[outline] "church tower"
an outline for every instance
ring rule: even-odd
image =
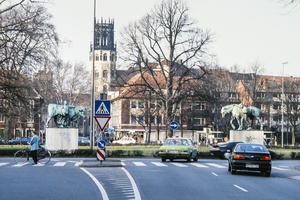
[[[116,65],[117,57],[116,46],[114,42],[114,21],[110,20],[107,22],[102,20],[101,18],[101,22],[97,21],[96,25],[95,23],[94,40],[95,60],[94,64],[95,70],[94,78],[95,82],[94,81],[95,87],[95,97],[99,97],[103,94],[107,94],[111,90],[112,84],[115,80],[116,76]],[[92,61],[93,53],[93,49],[91,45],[90,55],[91,69],[91,73],[92,71],[93,59]]]

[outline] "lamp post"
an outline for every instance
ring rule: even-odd
[[[284,97],[284,65],[289,63],[287,62],[283,62],[282,65],[283,70],[282,77],[282,95],[281,99],[282,98],[281,113],[282,114],[281,125],[282,126],[281,129],[281,146],[283,149],[283,121],[284,123],[283,119],[284,115],[283,114],[283,109],[284,99],[283,101]]]
[[[94,102],[95,94],[94,96],[95,84],[95,76],[94,78],[95,72],[95,36],[95,32],[96,14],[96,0],[94,0],[94,6],[93,23],[93,35],[92,52],[92,73],[91,94],[91,109],[90,116],[91,114],[90,123],[90,150],[93,150],[94,138],[94,105],[95,107]]]

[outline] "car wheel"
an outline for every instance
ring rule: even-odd
[[[162,156],[161,160],[162,162],[166,162],[166,158],[163,158]]]
[[[263,176],[268,177],[270,177],[270,172],[262,172]]]
[[[198,161],[198,155],[196,155],[194,159],[193,157],[193,161],[196,162]]]
[[[191,154],[190,154],[187,159],[187,162],[190,162],[191,160]]]

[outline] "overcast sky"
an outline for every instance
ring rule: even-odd
[[[187,0],[190,10],[190,17],[197,20],[199,28],[208,29],[215,34],[214,40],[211,46],[211,51],[217,55],[219,65],[228,69],[235,65],[239,67],[241,72],[245,71],[249,71],[249,65],[254,62],[259,61],[265,70],[264,74],[279,76],[283,74],[283,62],[289,62],[284,67],[284,75],[293,76],[300,76],[300,8],[286,7],[279,3],[280,0]],[[89,47],[92,40],[93,24],[94,0],[50,0],[51,3],[47,6],[50,12],[53,16],[53,23],[61,38],[67,42],[61,47],[61,56],[64,61],[77,62],[84,62],[89,67]],[[161,0],[96,0],[96,18],[105,20],[114,19],[115,25],[115,41],[117,44],[120,39],[119,33],[123,27],[134,21],[141,19],[156,4]]]

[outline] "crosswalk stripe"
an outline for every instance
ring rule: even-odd
[[[144,163],[140,162],[132,162],[137,166],[146,166]]]
[[[0,163],[0,166],[3,166],[8,164],[10,163]]]
[[[189,166],[179,163],[170,163],[178,167],[187,167]]]
[[[226,168],[226,167],[218,164],[212,163],[205,163],[208,165],[218,168]]]
[[[78,166],[82,164],[84,162],[77,162],[76,161],[75,166]]]
[[[11,166],[13,167],[21,167],[28,164],[29,163],[25,163],[23,164],[17,164]]]
[[[153,164],[157,166],[166,167],[168,166],[160,162],[150,162]]]
[[[66,165],[67,162],[57,162],[57,163],[52,166],[62,166]]]
[[[276,167],[272,166],[272,170],[273,169],[284,171],[289,169],[279,168],[281,167]]]
[[[207,168],[209,167],[202,164],[196,163],[192,163],[190,164],[199,168]]]

